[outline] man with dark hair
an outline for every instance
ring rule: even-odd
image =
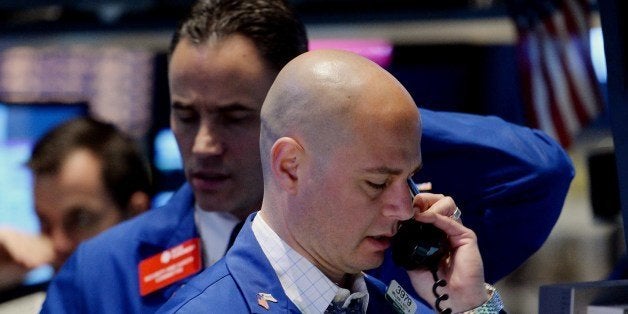
[[[183,157],[186,177],[195,192],[195,201],[199,207],[210,211],[231,213],[241,220],[248,216],[252,208],[258,208],[262,191],[259,155],[254,149],[258,148],[259,124],[259,111],[264,98],[275,76],[287,62],[307,49],[307,39],[303,25],[283,1],[210,1],[198,2],[193,8],[191,17],[182,24],[173,37],[169,63],[169,75],[171,102],[171,126]]]
[[[55,127],[38,140],[33,149],[28,165],[33,173],[35,210],[40,222],[42,235],[47,245],[36,245],[42,241],[37,237],[19,234],[5,229],[0,232],[0,249],[4,267],[13,267],[24,272],[49,262],[57,271],[76,248],[79,243],[122,221],[141,213],[150,207],[151,179],[149,163],[135,141],[111,124],[86,117],[73,119]]]
[[[182,157],[187,181],[166,205],[127,222],[80,246],[50,286],[43,312],[150,312],[155,310],[195,274],[219,260],[228,248],[231,236],[248,214],[260,208],[263,191],[259,146],[260,111],[264,98],[280,69],[290,60],[306,50],[307,38],[302,24],[284,0],[204,0],[196,3],[191,14],[174,35],[168,67],[171,102],[171,123]],[[487,282],[494,282],[516,268],[543,244],[558,217],[574,170],[564,151],[552,140],[541,132],[510,124],[496,118],[421,110],[423,120],[423,157],[425,168],[416,178],[419,182],[432,181],[435,192],[451,195],[463,211],[465,224],[477,233]],[[394,278],[409,286],[408,276],[386,258],[382,267],[371,271],[383,282]],[[545,188],[551,182],[553,189]]]

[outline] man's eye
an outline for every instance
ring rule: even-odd
[[[367,182],[367,183],[370,187],[375,189],[382,190],[387,186],[386,182],[381,184],[376,183],[368,181]]]
[[[64,219],[64,229],[70,234],[78,233],[83,232],[91,232],[95,225],[97,225],[100,219],[99,216],[83,208],[74,208]]]
[[[195,121],[197,115],[191,112],[176,112],[175,115],[176,119],[182,122],[191,122]]]
[[[234,111],[236,112],[231,112],[223,114],[222,116],[222,120],[226,123],[235,123],[247,120],[255,116],[249,112],[241,111]]]

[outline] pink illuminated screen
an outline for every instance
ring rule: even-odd
[[[309,50],[324,49],[337,49],[350,51],[361,55],[375,62],[381,66],[386,67],[391,63],[393,47],[391,43],[382,39],[311,39],[309,46]]]

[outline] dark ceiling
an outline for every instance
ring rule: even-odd
[[[193,0],[137,0],[133,1],[111,0],[90,1],[84,0],[20,0],[18,1],[0,1],[0,32],[45,32],[84,29],[105,29],[110,30],[136,28],[160,28],[171,29],[186,13]],[[501,15],[505,12],[501,0],[330,0],[293,0],[291,1],[306,23],[337,23],[411,19],[448,18],[465,18],[490,15]]]

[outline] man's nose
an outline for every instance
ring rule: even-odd
[[[218,128],[211,123],[203,123],[199,129],[194,141],[193,152],[198,154],[215,155],[219,155],[224,153],[224,144],[222,141],[222,137]]]
[[[404,182],[401,184],[390,185],[389,195],[387,195],[387,200],[384,209],[384,216],[396,219],[401,221],[411,219],[414,215],[413,199],[410,193],[408,186]]]
[[[61,256],[67,255],[73,251],[75,246],[74,242],[67,234],[62,228],[54,228],[52,232],[48,235],[51,241],[56,255]]]

